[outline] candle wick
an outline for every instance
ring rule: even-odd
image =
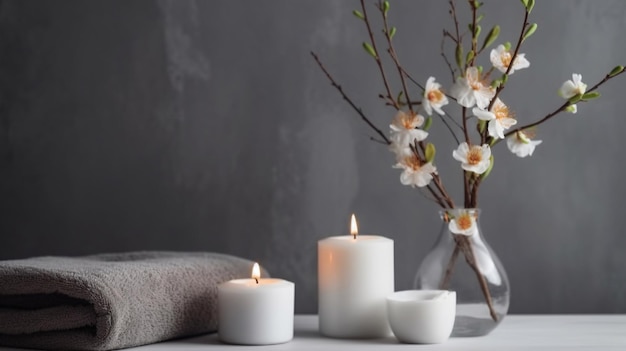
[[[357,240],[356,239],[357,235],[356,233],[354,234],[353,235],[353,239]]]
[[[255,278],[256,284],[259,284],[259,282],[258,278],[255,277],[254,280]]]

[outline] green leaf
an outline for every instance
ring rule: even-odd
[[[522,3],[525,8],[529,7],[528,6],[528,0],[521,0]]]
[[[614,68],[613,69],[609,74],[609,77],[613,77],[620,73],[624,71],[624,66],[619,65]]]
[[[506,84],[508,80],[508,78],[509,76],[505,74],[503,74],[501,78],[502,82],[502,84]]]
[[[478,125],[478,129],[480,133],[483,133],[487,125],[487,121],[483,120],[479,120]]]
[[[469,64],[470,62],[474,57],[474,51],[472,50],[467,53],[466,60],[466,64]]]
[[[511,48],[511,43],[507,41],[506,43],[505,41],[504,47],[506,51],[509,51]]]
[[[428,117],[427,117],[422,128],[425,131],[429,130],[432,124],[432,117],[430,116]]]
[[[400,90],[400,91],[397,96],[397,100],[396,98],[398,104],[400,105],[404,105],[405,104],[402,100],[404,94],[403,90]]]
[[[374,49],[371,45],[370,43],[364,42],[363,43],[363,47],[366,52],[372,56],[372,57],[377,58],[377,55]]]
[[[533,9],[535,4],[535,0],[529,0],[527,1],[528,3],[526,7],[528,13],[530,13]]]
[[[479,66],[481,65],[477,66],[477,69],[480,74],[482,74],[483,70],[483,66]]]
[[[487,177],[488,177],[492,170],[494,165],[494,160],[495,160],[493,155],[491,155],[490,158],[490,164],[486,171],[481,175],[481,178],[484,179]]]
[[[393,38],[396,33],[396,27],[391,27],[389,34],[390,38]]]
[[[533,35],[537,28],[537,24],[536,23],[532,23],[528,28],[525,33],[523,37],[522,41],[524,41],[529,37],[532,35]]]
[[[455,54],[456,62],[459,68],[461,68],[463,67],[462,63],[463,61],[463,47],[459,44],[457,44]]]
[[[577,94],[569,99],[568,101],[570,104],[574,104],[580,101],[581,100],[583,95],[581,94]]]
[[[482,29],[480,25],[476,25],[475,31],[474,33],[474,37],[478,38],[478,37],[480,34]]]
[[[481,51],[490,46],[498,37],[500,33],[500,27],[499,25],[495,25],[489,32],[486,37],[481,49],[480,48]]]
[[[477,17],[476,22],[478,23],[484,18],[484,14],[481,14]]]
[[[500,86],[502,84],[502,80],[500,79],[496,79],[491,82],[491,86],[492,88],[496,88]]]
[[[589,92],[582,95],[582,100],[591,100],[600,97],[600,93],[595,91],[591,92]]]
[[[390,5],[389,1],[384,1],[383,4],[383,13],[386,15],[389,10],[390,6]]]
[[[427,163],[433,161],[435,157],[436,151],[434,144],[430,143],[429,142],[426,146],[425,151],[425,159]]]
[[[357,10],[353,10],[353,12],[352,12],[354,16],[362,20],[364,20],[364,16],[361,12]]]

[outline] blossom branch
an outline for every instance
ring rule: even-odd
[[[512,57],[511,61],[506,70],[503,77],[508,77],[513,67],[523,41],[526,30],[529,24],[528,21],[529,11],[527,7],[525,7],[524,12],[523,24],[521,28],[519,36]],[[504,88],[507,81],[503,79],[499,85],[497,86],[496,91],[488,106],[486,110],[491,111],[501,92]],[[480,181],[477,181],[473,186],[471,193],[472,198],[470,203],[476,204],[477,202],[478,187],[480,186]],[[485,127],[481,134],[481,143],[484,144],[488,139],[488,129]],[[565,105],[560,108],[565,109],[568,105]],[[563,110],[559,109],[555,114]],[[490,142],[494,140],[491,137]]]
[[[320,68],[324,73],[331,83],[331,84],[342,96],[344,100],[348,102],[351,107],[360,115],[361,119],[367,123],[369,127],[373,129],[382,139],[389,146],[391,142],[385,134],[378,128],[366,117],[361,108],[356,105],[346,94],[343,90],[341,86],[337,83],[327,70],[317,55],[312,51],[311,54]]]
[[[505,138],[513,134],[539,125],[545,122],[560,113],[566,110],[568,106],[572,105],[572,102],[568,100],[558,108],[541,119],[532,123],[523,126],[510,131],[505,134]],[[622,71],[616,74],[611,75],[610,73],[605,75],[603,79],[590,88],[587,92],[591,92],[597,90],[600,86],[604,84],[608,81],[626,72],[626,70],[622,70]]]
[[[514,65],[514,63],[517,58],[518,53],[524,38],[524,34],[528,25],[528,19],[529,13],[527,8],[525,8],[525,12],[524,19],[521,31],[510,63],[507,68],[506,73],[505,71],[504,76],[508,76],[510,72]],[[502,90],[504,89],[506,82],[502,81],[500,85],[496,89],[495,95],[491,100],[489,105],[486,111],[490,111]]]
[[[394,98],[389,85],[383,65],[379,54],[371,27],[368,17],[366,8],[364,0],[360,0],[361,7],[363,12],[363,21],[365,22],[368,33],[371,43],[373,49],[375,54],[374,58],[380,71],[381,75],[386,91],[387,95],[387,99],[391,102],[393,107],[397,110],[400,110],[400,107]]]

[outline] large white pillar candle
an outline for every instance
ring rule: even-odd
[[[386,309],[386,296],[394,292],[394,253],[393,240],[381,236],[367,235],[357,235],[356,221],[353,214],[351,235],[329,237],[318,242],[318,308],[320,333],[326,336],[342,338],[377,338],[391,335]]]
[[[239,279],[226,282],[218,286],[218,331],[220,339],[226,343],[246,345],[263,345],[284,343],[289,341],[293,338],[294,322],[294,301],[295,285],[291,282],[280,279],[261,279],[258,264],[253,267],[252,279]]]

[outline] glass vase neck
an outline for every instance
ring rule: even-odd
[[[450,209],[440,210],[439,213],[440,217],[443,221],[448,222],[451,216],[452,217],[457,217],[464,213],[468,213],[469,214],[475,218],[478,219],[481,213],[481,209],[479,208],[452,208],[454,209]]]

